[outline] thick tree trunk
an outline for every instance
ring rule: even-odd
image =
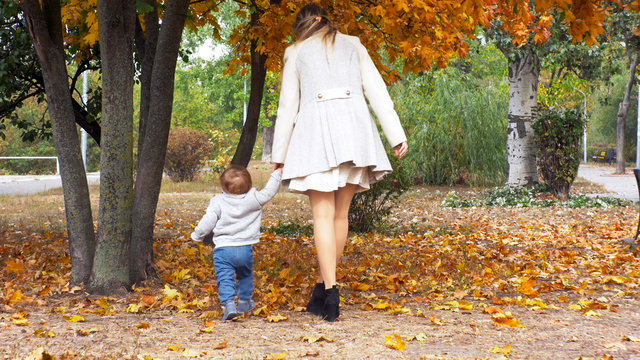
[[[92,264],[95,241],[89,194],[75,123],[75,116],[69,89],[63,44],[60,1],[44,0],[41,8],[39,0],[25,0],[21,2],[34,46],[41,64],[50,116],[52,121],[54,143],[59,160],[69,241],[69,250],[72,266],[71,283],[85,283],[89,278]]]
[[[619,105],[619,110],[617,114],[617,124],[616,128],[617,132],[616,143],[616,174],[624,174],[625,170],[624,148],[625,132],[626,120],[630,102],[631,94],[635,80],[636,69],[640,60],[637,52],[633,52],[629,57],[629,77],[626,85],[623,100]]]
[[[524,50],[522,55],[518,61],[509,63],[509,100],[507,140],[507,161],[506,184],[512,186],[532,186],[538,182],[536,163],[536,149],[533,143],[533,131],[530,124],[535,120],[537,104],[537,90],[540,64],[537,54],[530,50]]]
[[[135,2],[124,0],[98,0],[98,15],[103,86],[102,109],[102,133],[99,220],[98,238],[89,288],[91,292],[109,294],[127,289],[129,285],[129,251],[132,227],[133,147],[133,39],[135,27]]]
[[[175,0],[167,2],[157,43],[152,73],[149,79],[150,97],[141,99],[141,107],[146,108],[147,116],[143,130],[139,139],[139,149],[136,182],[134,194],[133,231],[130,257],[131,267],[130,277],[132,282],[140,282],[155,274],[153,267],[153,237],[155,216],[162,178],[165,157],[171,121],[175,70],[180,43],[189,4],[189,0]]]
[[[258,52],[256,49],[257,42],[253,40],[251,46],[251,81],[249,102],[247,108],[247,118],[242,130],[241,136],[233,158],[230,163],[247,167],[251,157],[256,138],[260,114],[260,110],[263,96],[266,73],[266,66],[267,54]]]

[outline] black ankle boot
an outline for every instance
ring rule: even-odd
[[[322,283],[318,283],[314,286],[311,298],[306,306],[307,311],[315,315],[319,316],[323,316],[323,308],[325,300],[326,294],[325,296],[325,291],[324,282]]]
[[[339,291],[335,284],[332,288],[325,290],[325,294],[326,298],[324,302],[322,313],[323,319],[327,321],[332,322],[336,320],[340,316],[339,307],[340,300]]]

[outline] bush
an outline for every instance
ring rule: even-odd
[[[464,183],[474,186],[496,185],[503,181],[506,158],[506,129],[508,97],[507,84],[497,82],[478,85],[454,68],[449,68],[426,75],[409,77],[402,83],[394,87],[395,100],[399,115],[408,131],[409,150],[405,166],[410,167],[417,183],[439,185],[452,185],[458,183]]]
[[[554,195],[562,199],[568,199],[570,188],[576,176],[580,162],[579,146],[585,121],[581,113],[577,108],[567,109],[561,109],[550,107],[540,111],[532,126],[534,130],[534,142],[537,147],[537,159],[538,170],[542,178]]]
[[[209,156],[213,148],[213,146],[205,134],[193,129],[177,128],[179,129],[172,130],[169,136],[164,168],[170,179],[176,182],[189,181],[193,180],[194,176],[202,169],[203,163]]]
[[[355,232],[364,233],[372,232],[380,228],[383,223],[384,218],[390,214],[394,202],[398,197],[412,186],[411,176],[407,169],[395,155],[388,154],[393,168],[393,172],[387,175],[379,182],[373,184],[370,190],[355,194],[350,207],[348,215],[350,230]]]

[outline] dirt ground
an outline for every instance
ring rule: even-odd
[[[419,292],[408,295],[380,290],[358,291],[344,283],[342,293],[344,299],[339,320],[329,324],[301,310],[309,288],[302,289],[300,297],[292,297],[290,306],[277,306],[267,316],[251,314],[230,322],[220,321],[216,303],[201,310],[179,311],[175,308],[158,306],[151,311],[126,312],[136,294],[110,299],[107,313],[95,314],[100,297],[68,289],[40,300],[33,293],[31,301],[0,304],[0,359],[108,359],[177,359],[181,358],[228,359],[640,359],[640,298],[638,294],[638,275],[633,269],[623,285],[614,278],[610,281],[589,281],[589,285],[540,293],[536,298],[546,306],[523,305],[516,294],[496,285],[492,298],[485,292],[475,294],[470,290],[435,291],[428,296]],[[516,233],[548,221],[559,226],[571,223],[575,227],[590,219],[615,219],[623,226],[612,225],[612,238],[602,240],[602,234],[585,231],[596,223],[583,224],[583,242],[607,241],[616,244],[637,223],[637,208],[632,206],[606,209],[517,208],[449,209],[438,205],[450,188],[422,188],[405,195],[390,220],[412,229],[421,229],[420,225],[428,224],[429,231],[478,227],[479,217],[487,218],[486,233]],[[287,219],[308,224],[309,216],[304,197],[281,193],[274,203],[265,209],[264,222],[268,224]],[[195,209],[202,209],[208,197],[182,195],[180,200]],[[508,318],[517,319],[520,326],[503,326],[494,319],[493,306]],[[161,206],[169,213],[185,206],[173,203],[170,195],[163,195]],[[575,306],[585,299],[596,305],[591,313],[575,310]],[[604,260],[595,254],[580,257],[581,267]],[[574,191],[586,193],[599,191],[592,184],[577,183]],[[402,303],[400,307],[372,309],[376,302]],[[612,263],[627,266],[639,256],[637,251],[623,256],[628,263]],[[158,231],[158,236],[168,236],[172,229],[165,226]],[[73,322],[68,319],[74,315],[82,316],[85,321]],[[591,269],[594,280],[606,276]],[[28,325],[16,325],[21,316],[28,321]],[[567,234],[559,230],[555,235],[558,241]],[[190,215],[190,221],[197,220],[199,210]],[[520,250],[532,253],[541,250],[534,248]],[[552,275],[537,273],[538,278]],[[462,194],[471,190],[457,189]]]

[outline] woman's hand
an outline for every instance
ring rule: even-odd
[[[395,153],[398,158],[402,158],[407,152],[408,148],[408,145],[406,141],[399,144],[394,147]]]
[[[273,170],[271,171],[275,171],[278,170],[282,173],[284,165],[285,164],[279,163],[273,163]]]

